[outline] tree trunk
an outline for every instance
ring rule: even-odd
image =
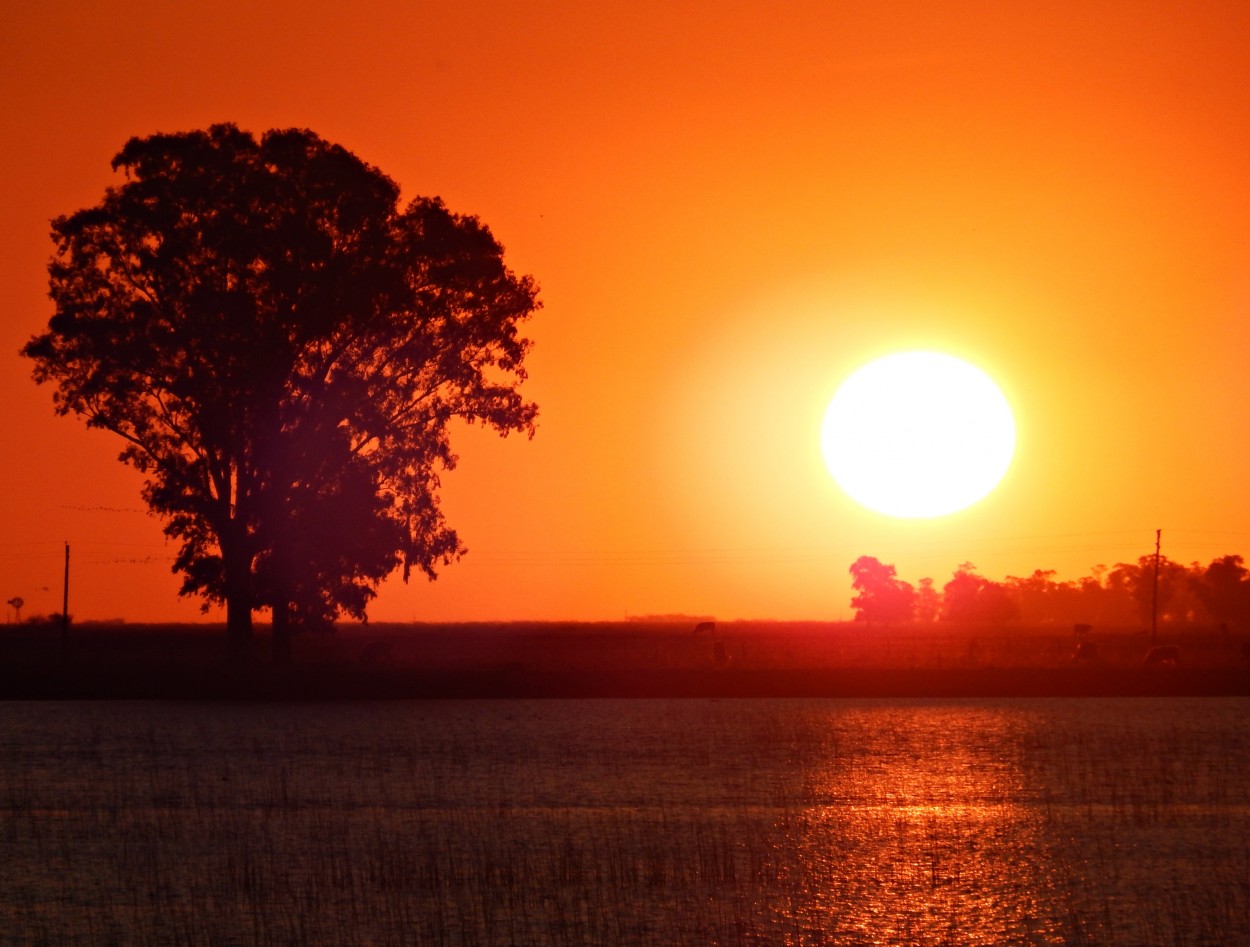
[[[225,576],[225,593],[227,616],[228,655],[231,664],[238,665],[249,663],[252,657],[253,629],[252,618],[253,605],[252,598],[250,557],[246,553],[247,547],[244,536],[240,536],[235,523],[231,523],[229,533],[220,537],[220,546]]]

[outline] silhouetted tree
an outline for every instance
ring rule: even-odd
[[[1017,607],[1004,586],[977,574],[972,563],[964,562],[957,570],[950,581],[944,586],[941,616],[943,620],[964,623],[1003,623],[1011,620],[1017,616]]]
[[[941,594],[936,590],[933,579],[929,577],[923,577],[918,582],[913,613],[916,620],[923,622],[934,622],[938,617],[941,605]]]
[[[1037,569],[1028,577],[1008,577],[1003,584],[1009,596],[1017,606],[1018,616],[1022,621],[1030,623],[1054,623],[1071,624],[1091,618],[1095,615],[1087,594],[1087,588],[1080,583],[1055,581],[1055,571]]]
[[[1157,607],[1160,620],[1189,621],[1197,619],[1201,604],[1193,594],[1188,569],[1164,556],[1159,556],[1157,600],[1155,590],[1155,557],[1149,554],[1139,557],[1137,563],[1117,563],[1106,576],[1108,590],[1130,597],[1135,606],[1137,619],[1146,624],[1150,623],[1152,607]]]
[[[1195,568],[1191,574],[1194,593],[1215,621],[1226,624],[1245,620],[1250,614],[1250,572],[1244,565],[1243,557],[1239,555],[1226,555],[1212,561],[1205,569]]]
[[[1108,570],[1105,565],[1099,564],[1092,567],[1090,575],[1081,578],[1075,583],[1076,595],[1073,612],[1070,617],[1075,621],[1118,624],[1116,617],[1107,607],[1104,577]]]
[[[535,284],[505,267],[500,246],[476,218],[451,214],[438,199],[417,198],[401,208],[398,186],[380,171],[307,130],[272,130],[260,138],[226,123],[201,131],[131,139],[112,162],[127,178],[97,205],[54,220],[50,288],[55,310],[47,331],[24,346],[38,382],[55,384],[55,407],[125,439],[121,459],[145,474],[144,498],[181,545],[174,568],[185,576],[181,591],[225,604],[231,641],[246,647],[255,608],[272,608],[276,637],[284,639],[290,622],[324,622],[343,612],[362,618],[379,580],[397,568],[430,576],[465,551],[438,506],[439,473],[455,466],[448,428],[454,419],[532,435],[537,408],[518,394],[528,344],[517,328],[538,306]]]
[[[1019,615],[1026,621],[1051,621],[1055,595],[1054,570],[1045,570],[1037,569],[1028,577],[1007,576],[1004,585],[1017,607]]]
[[[895,566],[882,563],[870,556],[860,556],[850,567],[849,571],[853,578],[852,586],[857,592],[850,603],[856,611],[856,620],[889,624],[906,621],[912,617],[915,595],[915,591],[911,585],[897,578]]]

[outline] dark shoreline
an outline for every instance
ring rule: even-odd
[[[299,700],[593,698],[1045,698],[1250,696],[1250,669],[1166,669],[1012,668],[944,669],[667,669],[604,671],[543,671],[530,669],[384,670],[326,667],[276,669],[260,666],[217,670],[124,672],[112,667],[107,673],[83,667],[28,673],[0,668],[0,700],[150,699],[173,700]]]

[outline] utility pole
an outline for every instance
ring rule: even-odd
[[[68,637],[68,626],[69,622],[68,609],[68,604],[70,565],[70,547],[67,540],[65,543],[65,554],[63,588],[63,604],[61,616],[62,636],[62,643],[66,642]]]
[[[1157,613],[1161,536],[1161,529],[1156,529],[1156,547],[1154,555],[1154,568],[1152,594],[1151,633],[1151,641],[1153,645],[1157,640]]]

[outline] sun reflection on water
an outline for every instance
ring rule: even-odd
[[[1048,855],[1038,809],[1026,802],[1031,796],[1012,734],[1024,725],[1018,714],[993,707],[978,708],[917,705],[882,714],[880,707],[844,723],[857,740],[843,745],[827,765],[809,771],[804,803],[780,828],[778,872],[788,876],[784,901],[771,906],[786,943],[943,944],[1063,943],[1066,939],[1054,921],[1055,872]]]

